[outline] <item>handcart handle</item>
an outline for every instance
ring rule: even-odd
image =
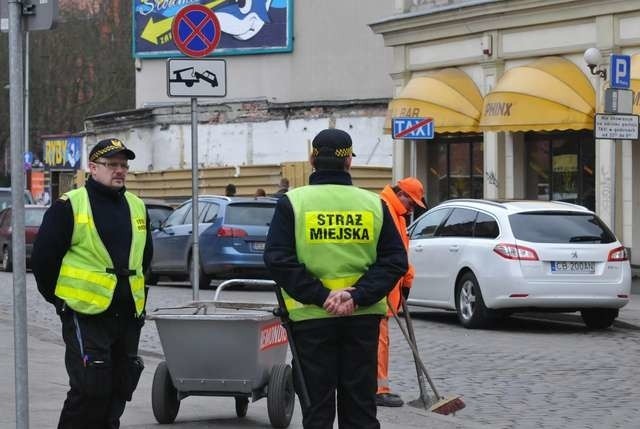
[[[220,283],[217,287],[216,292],[214,298],[214,302],[217,302],[220,292],[226,287],[233,284],[239,284],[257,286],[275,286],[275,282],[271,280],[255,279],[230,279]]]

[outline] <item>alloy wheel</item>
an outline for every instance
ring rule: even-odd
[[[460,310],[462,317],[466,320],[470,320],[473,316],[475,310],[476,304],[477,299],[473,282],[468,280],[462,284],[459,297],[459,302]]]

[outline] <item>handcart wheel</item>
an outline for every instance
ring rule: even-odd
[[[152,387],[152,408],[154,416],[159,424],[166,424],[173,423],[179,411],[180,403],[177,390],[174,386],[171,379],[170,374],[165,361],[161,361],[158,365],[155,372]]]
[[[267,397],[267,402],[268,414],[271,425],[276,428],[284,428],[288,427],[292,418],[295,401],[295,394],[293,385],[292,372],[291,368],[287,363],[282,363],[276,365],[272,368],[268,384]]]
[[[245,397],[235,397],[235,403],[236,415],[239,417],[245,417],[247,413],[249,401],[249,399]]]

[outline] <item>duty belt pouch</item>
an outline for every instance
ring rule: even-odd
[[[144,366],[143,360],[139,355],[134,357],[128,358],[126,368],[123,374],[122,392],[121,393],[124,400],[130,401],[140,379]]]
[[[84,393],[89,397],[107,397],[111,395],[113,389],[112,372],[112,367],[111,362],[100,360],[95,360],[91,361],[87,361],[84,370]]]

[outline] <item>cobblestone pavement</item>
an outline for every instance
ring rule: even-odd
[[[452,313],[411,308],[420,352],[441,394],[462,394],[468,407],[455,415],[458,419],[499,428],[640,428],[640,377],[637,361],[640,355],[640,296],[635,295],[634,305],[624,308],[618,321],[609,331],[589,332],[575,315],[544,315],[530,314],[509,318],[494,329],[470,331],[460,327]],[[419,396],[415,381],[415,370],[408,347],[394,321],[391,325],[391,387],[407,401]],[[52,308],[38,294],[32,274],[27,274],[29,323],[49,330],[38,329],[40,338],[60,342],[59,321]],[[151,289],[148,309],[185,303],[191,299],[191,291],[188,286],[162,285]],[[243,291],[236,289],[222,294],[224,300],[239,301],[275,302],[273,294],[263,291]],[[147,353],[160,356],[162,351],[153,322],[148,322],[143,329],[141,348]],[[0,273],[0,313],[12,312],[11,274]],[[200,291],[200,300],[213,299],[214,290]]]

